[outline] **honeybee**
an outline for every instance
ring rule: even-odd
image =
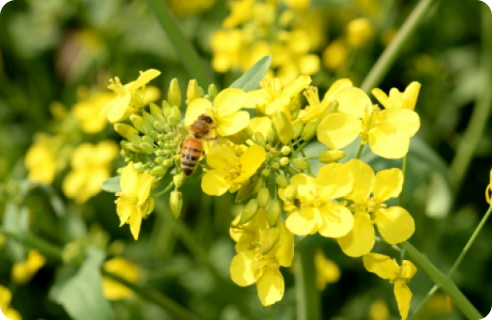
[[[196,169],[198,165],[200,157],[203,153],[203,140],[207,139],[213,127],[213,119],[209,116],[205,114],[201,114],[191,125],[189,129],[190,130],[190,134],[185,140],[182,146],[181,168],[184,174],[187,176],[191,175]]]

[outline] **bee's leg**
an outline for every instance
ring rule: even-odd
[[[206,138],[203,140],[210,141],[217,140],[217,137],[212,137],[214,138]]]

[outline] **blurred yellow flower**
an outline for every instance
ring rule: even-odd
[[[335,39],[331,42],[330,42],[323,52],[322,56],[322,60],[323,64],[328,70],[332,71],[336,71],[343,66],[346,62],[348,57],[349,51],[348,45],[346,43],[343,39]]]
[[[135,283],[139,280],[141,271],[138,265],[121,257],[116,257],[112,259],[107,261],[103,264],[102,268],[106,271],[121,277],[131,283]],[[102,280],[103,295],[109,300],[120,300],[128,298],[133,295],[133,291],[129,288],[103,275]]]
[[[347,26],[347,42],[352,46],[356,48],[361,48],[367,45],[368,41],[373,37],[374,31],[372,24],[367,18],[359,18],[349,22]]]
[[[403,174],[400,169],[394,168],[380,171],[375,175],[373,170],[369,165],[358,159],[353,159],[346,163],[351,168],[355,181],[353,191],[346,198],[354,201],[351,208],[354,213],[354,228],[346,235],[338,239],[338,242],[345,254],[354,257],[358,257],[368,253],[372,250],[375,242],[375,233],[373,224],[377,226],[379,232],[386,242],[390,244],[395,244],[403,242],[409,239],[413,234],[415,230],[415,224],[414,220],[407,210],[399,206],[393,206],[388,208],[384,202],[392,198],[398,197],[401,192],[403,183]]]
[[[253,12],[254,12],[253,8],[255,4],[255,0],[229,0],[228,3],[231,9],[231,13],[223,22],[223,26],[227,28],[233,28],[250,20],[253,16]]]
[[[206,157],[207,164],[213,169],[208,171],[203,178],[201,184],[203,192],[209,195],[219,196],[225,193],[229,190],[232,193],[238,190],[240,186],[244,183],[255,173],[265,160],[266,154],[265,150],[257,145],[250,146],[239,158],[233,149],[226,145],[215,145],[208,153]]]
[[[73,107],[73,112],[75,116],[80,122],[81,128],[83,132],[90,133],[96,133],[102,131],[106,126],[106,120],[97,116],[109,102],[115,98],[115,94],[106,92],[95,92],[82,99],[77,103]]]
[[[489,205],[492,205],[491,200],[492,186],[492,168],[489,174],[489,184],[487,186],[485,194],[487,203],[489,203]]]
[[[285,226],[284,222],[280,220],[275,228],[277,236],[273,244],[267,245],[268,249],[265,250],[265,244],[271,240],[267,235],[272,235],[267,226],[266,220],[267,212],[261,208],[255,217],[256,221],[254,222],[258,228],[245,229],[242,233],[243,237],[232,238],[237,241],[242,241],[243,246],[235,246],[238,252],[231,262],[230,271],[232,281],[241,286],[248,286],[256,282],[258,293],[261,303],[265,306],[269,306],[282,299],[285,290],[284,283],[284,279],[279,269],[281,265],[285,267],[291,266],[294,256],[294,237]],[[243,228],[236,225],[240,217],[238,216],[233,224],[234,228]],[[256,242],[249,242],[249,247],[245,247],[246,241],[256,239]]]
[[[28,150],[25,159],[25,164],[28,171],[28,178],[29,180],[46,184],[50,184],[54,179],[57,167],[55,159],[56,155],[54,150],[57,138],[43,133],[37,133],[34,137],[34,142]]]
[[[248,96],[242,89],[229,88],[220,92],[215,98],[213,104],[208,99],[200,98],[193,100],[188,106],[184,121],[186,127],[189,127],[193,122],[197,120],[200,115],[205,114],[213,118],[214,123],[213,123],[215,132],[220,136],[227,136],[232,135],[242,130],[248,125],[249,119],[249,113],[246,111],[239,111],[243,106]]]
[[[24,284],[28,282],[37,272],[40,268],[44,266],[46,261],[45,257],[40,254],[36,249],[31,249],[28,253],[27,260],[24,262],[14,264],[11,273],[11,277],[14,282],[20,284]]]
[[[370,306],[369,313],[369,320],[389,320],[390,316],[388,308],[386,302],[383,300],[378,299],[378,300],[373,301]]]
[[[316,178],[303,174],[297,174],[290,179],[291,185],[297,187],[297,198],[300,204],[297,210],[293,211],[287,218],[286,223],[288,229],[293,233],[297,235],[306,235],[318,232],[324,237],[337,238],[345,235],[353,228],[354,220],[352,213],[343,204],[332,201],[345,196],[351,192],[354,184],[354,178],[349,166],[344,164],[332,163],[324,166],[320,169]],[[284,199],[285,188],[280,188],[279,193],[280,197]]]
[[[352,142],[361,134],[363,144],[369,143],[372,151],[379,156],[390,159],[396,159],[404,157],[408,151],[410,143],[410,138],[415,135],[420,126],[420,120],[418,114],[411,110],[401,107],[392,107],[381,111],[377,106],[373,106],[371,100],[361,89],[354,87],[349,87],[341,90],[336,94],[334,98],[338,103],[338,113],[334,113],[329,115],[322,120],[317,130],[319,140],[332,149],[339,149],[343,148]]]
[[[154,200],[150,193],[154,176],[145,173],[139,174],[135,169],[133,162],[130,162],[123,170],[120,181],[121,191],[115,194],[119,197],[116,201],[117,207],[117,211],[120,221],[120,227],[126,223],[130,225],[131,233],[136,241],[138,238],[142,219],[147,217],[153,210],[154,206]]]
[[[10,307],[10,303],[12,298],[12,295],[10,291],[5,287],[1,285],[0,286],[0,307],[1,311],[5,316],[6,317],[11,320],[22,320],[22,318],[18,311]]]
[[[407,319],[412,297],[412,293],[407,284],[415,274],[417,270],[413,263],[407,260],[403,260],[401,268],[396,261],[385,255],[375,253],[371,253],[363,256],[363,263],[366,270],[375,274],[384,279],[390,280],[390,283],[394,283],[394,293],[397,301],[399,312],[403,320]]]
[[[141,72],[140,76],[133,82],[123,85],[118,77],[111,79],[108,88],[114,91],[117,95],[117,97],[107,103],[100,113],[100,117],[108,119],[110,123],[116,123],[125,120],[139,108],[144,106],[145,90],[145,86],[153,79],[160,75],[160,71],[154,69],[150,69],[144,72]]]
[[[109,140],[105,140],[96,145],[85,143],[79,145],[72,155],[71,163],[72,169],[65,177],[63,181],[62,188],[66,196],[73,199],[78,203],[83,203],[93,196],[99,193],[102,189],[102,183],[110,177],[111,162],[118,156],[118,145],[113,141]]]
[[[322,250],[318,249],[316,252],[314,261],[315,265],[316,273],[316,286],[319,291],[323,291],[326,287],[327,284],[337,282],[340,277],[340,269],[336,263],[326,258]]]

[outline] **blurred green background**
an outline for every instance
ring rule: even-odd
[[[183,188],[184,205],[182,217],[177,221],[170,215],[166,195],[157,199],[155,212],[143,223],[140,239],[135,243],[126,226],[119,229],[113,194],[102,192],[80,205],[63,195],[61,184],[69,169],[70,152],[81,142],[95,143],[107,139],[118,141],[119,137],[110,126],[95,134],[74,132],[62,115],[71,112],[83,86],[96,90],[105,90],[110,77],[119,76],[124,84],[135,79],[139,71],[154,68],[163,72],[152,84],[160,89],[164,98],[171,78],[178,78],[184,94],[190,74],[145,0],[126,1],[122,0],[16,0],[6,4],[0,15],[0,209],[5,229],[9,223],[5,217],[13,204],[28,212],[27,230],[61,248],[71,242],[75,251],[91,246],[103,249],[109,257],[121,256],[138,264],[141,269],[139,284],[160,292],[202,319],[297,319],[294,273],[285,271],[286,293],[283,300],[271,307],[261,307],[254,287],[239,288],[229,278],[229,264],[234,255],[233,242],[228,235],[230,222],[240,209],[230,194],[215,199],[201,193],[198,180]],[[416,232],[410,241],[445,273],[449,270],[488,207],[484,197],[492,161],[492,134],[488,108],[478,117],[487,120],[484,131],[476,134],[478,145],[472,152],[469,166],[458,180],[452,166],[465,134],[474,123],[470,122],[487,84],[481,72],[492,59],[483,36],[483,19],[492,20],[492,14],[484,3],[474,0],[437,1],[378,86],[386,92],[393,86],[402,90],[412,81],[419,81],[422,86],[416,109],[421,118],[421,129],[412,142],[404,205],[416,219]],[[312,52],[320,57],[332,39],[344,37],[347,22],[363,16],[371,21],[375,32],[367,45],[360,49],[352,62],[343,71],[330,69],[323,62],[312,82],[324,92],[336,77],[349,76],[358,86],[384,49],[389,36],[400,28],[417,1],[369,1],[313,0],[309,6],[324,22],[325,44]],[[345,257],[335,242],[315,236],[302,245],[322,249],[326,256],[340,267],[341,277],[321,292],[322,319],[399,319],[391,285],[364,270],[361,260]],[[48,292],[66,267],[50,259],[27,284],[17,284],[10,278],[13,264],[26,258],[26,248],[6,242],[0,253],[0,283],[13,293],[11,305],[25,319],[70,319],[64,308],[50,299]],[[492,307],[492,228],[489,223],[484,228],[453,278],[458,286],[483,315]],[[196,1],[197,8],[186,8],[186,2],[168,1],[184,33],[210,71],[213,55],[211,39],[229,13],[226,1]],[[66,153],[58,155],[56,176],[50,187],[26,187],[25,155],[38,131],[61,137]],[[116,319],[176,319],[141,296],[135,296],[111,303]],[[437,293],[417,319],[465,319],[442,294]],[[410,284],[414,308],[433,285],[425,273],[420,270]],[[243,72],[239,69],[223,73],[214,73],[214,81],[219,88],[226,87]],[[365,156],[377,171],[390,166],[401,166],[401,161],[388,161]],[[383,301],[383,311],[370,312],[375,300]],[[374,251],[395,254],[382,244]],[[111,175],[124,163],[120,158],[114,163]],[[307,149],[314,154],[319,146],[314,144]],[[392,316],[385,316],[385,305]]]

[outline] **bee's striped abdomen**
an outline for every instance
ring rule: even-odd
[[[195,170],[198,165],[199,160],[202,154],[203,146],[201,139],[196,139],[189,136],[185,141],[183,145],[182,151],[181,166],[183,173],[187,176],[191,175]]]

